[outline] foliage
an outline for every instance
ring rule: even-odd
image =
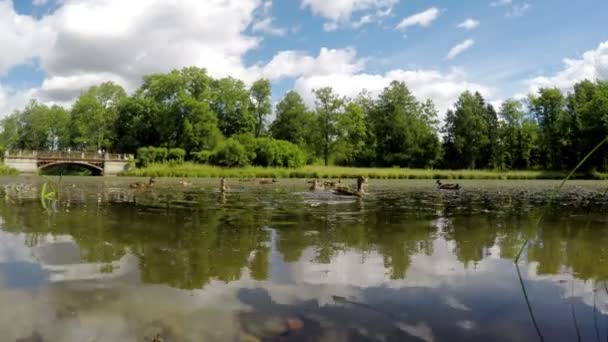
[[[230,168],[186,162],[178,165],[172,165],[165,163],[157,163],[151,164],[144,168],[134,169],[126,172],[122,175],[148,177],[152,176],[163,177],[200,177],[267,178],[332,178],[353,179],[359,176],[365,176],[371,179],[421,179],[486,180],[492,179],[513,180],[562,179],[567,176],[567,172],[553,171],[506,171],[484,170],[445,170],[423,169],[391,168],[369,168],[326,166],[306,166],[299,168],[268,167],[250,166]],[[608,179],[608,173],[578,173],[572,178],[581,179]]]
[[[227,167],[241,167],[249,165],[251,161],[249,154],[246,148],[234,138],[231,138],[223,142],[209,157],[210,164]]]
[[[168,150],[166,161],[178,162],[182,162],[185,160],[186,152],[184,149],[178,148],[173,148]]]
[[[169,152],[168,148],[160,147],[142,147],[137,150],[137,155],[136,155],[138,162],[138,166],[146,166],[152,163],[160,163],[164,162],[168,160]],[[183,153],[185,154],[185,150]]]
[[[281,140],[276,140],[268,138],[259,138],[255,143],[255,157],[252,161],[252,164],[257,166],[274,167],[288,167],[292,168],[301,167],[306,163],[306,155],[299,147],[289,142]]]
[[[337,134],[337,126],[338,115],[342,112],[345,100],[333,92],[333,89],[329,87],[325,87],[314,91],[316,98],[316,117],[320,139],[319,152],[323,156],[324,164],[327,166],[329,162],[329,155],[333,152],[334,144]]]
[[[276,118],[270,126],[270,133],[272,137],[276,139],[288,141],[300,147],[308,152],[314,152],[314,145],[317,138],[317,131],[313,126],[314,115],[306,107],[301,96],[296,91],[290,91],[285,96],[276,106]]]
[[[250,111],[254,114],[256,119],[255,136],[257,137],[261,136],[264,130],[266,117],[271,114],[271,85],[269,80],[265,79],[261,79],[255,82],[254,82],[250,89],[251,107]]]
[[[105,82],[98,86],[94,86],[79,96],[72,108],[70,122],[71,126],[70,130],[72,143],[77,148],[81,150],[107,150],[111,148],[111,141],[116,120],[118,116],[118,109],[120,102],[127,97],[126,93],[123,88],[111,82]]]
[[[314,110],[310,110],[301,96],[292,90],[276,104],[275,120],[269,124],[272,94],[269,80],[261,79],[249,84],[231,77],[216,79],[210,76],[205,69],[190,67],[178,70],[144,76],[142,85],[129,97],[119,85],[108,82],[87,89],[78,97],[70,110],[31,101],[23,109],[4,116],[0,123],[0,151],[21,150],[78,150],[138,153],[139,166],[165,161],[171,149],[184,150],[168,158],[179,162],[188,160],[235,165],[302,165],[302,154],[305,162],[367,167],[382,167],[515,170],[519,169],[568,170],[575,166],[582,157],[608,135],[608,81],[582,81],[568,94],[556,88],[544,88],[524,100],[507,100],[495,108],[479,93],[464,92],[447,112],[440,131],[437,111],[431,99],[417,99],[403,82],[392,81],[377,97],[364,90],[354,99],[341,97],[334,89],[327,87],[315,90]],[[608,146],[604,146],[584,164],[584,172],[608,171]],[[166,152],[139,149],[145,146],[158,146]]]

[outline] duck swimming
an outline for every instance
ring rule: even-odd
[[[436,181],[437,185],[437,188],[441,190],[460,190],[461,188],[459,184],[444,184],[439,180]]]
[[[226,182],[225,178],[221,178],[220,185],[220,192],[224,193],[229,191],[230,189]]]
[[[277,181],[274,177],[273,179],[262,179],[258,181],[258,184],[263,185],[267,185],[277,183]]]
[[[335,182],[331,181],[328,181],[324,182],[324,185],[325,189],[333,189],[340,186],[341,184],[341,179],[339,179]]]
[[[311,184],[310,189],[310,191],[321,191],[325,190],[325,186],[323,185],[319,179],[316,179],[312,181],[307,182]]]
[[[346,196],[352,196],[361,197],[366,194],[365,193],[364,185],[367,183],[367,179],[363,176],[359,176],[357,179],[357,183],[355,189],[341,186],[337,187],[334,191],[335,194]]]
[[[184,179],[182,180],[180,180],[179,183],[181,186],[188,187],[192,185],[192,182],[188,181]]]
[[[155,182],[155,177],[150,177],[149,181],[148,183],[142,182],[138,182],[130,183],[129,186],[130,188],[135,189],[139,189],[150,188],[154,186]]]

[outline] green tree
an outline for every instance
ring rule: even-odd
[[[540,129],[541,137],[540,143],[541,159],[542,166],[548,169],[562,169],[566,166],[563,157],[564,148],[569,144],[568,136],[564,131],[564,123],[566,119],[565,107],[566,101],[561,91],[556,88],[546,88],[538,90],[538,96],[532,95],[529,98],[529,102],[531,111],[535,117]]]
[[[122,87],[111,82],[106,82],[97,86],[93,86],[79,96],[72,109],[71,116],[71,124],[72,140],[75,146],[82,149],[90,150],[111,149],[112,138],[116,120],[118,116],[118,107],[121,101],[125,99],[127,95]]]
[[[221,141],[222,137],[218,127],[218,119],[211,107],[213,101],[215,81],[207,75],[206,70],[192,67],[173,71],[167,74],[157,74],[146,76],[142,85],[133,98],[126,102],[121,108],[118,122],[120,127],[119,141],[126,141],[122,144],[131,151],[139,146],[157,145],[172,148],[177,147],[185,149],[188,153],[212,149]]]
[[[339,164],[343,164],[349,166],[353,166],[358,158],[363,153],[367,130],[365,122],[365,113],[362,107],[355,102],[349,102],[345,108],[344,113],[339,115],[337,120],[336,127],[337,131],[336,150],[337,155],[336,158]]]
[[[469,168],[483,167],[483,154],[489,144],[488,129],[488,124],[485,101],[479,92],[474,94],[466,91],[459,98],[455,105],[455,110],[449,110],[446,116],[446,120],[444,128],[445,135],[444,140],[446,147],[446,154],[448,159],[447,166],[454,168],[462,167]]]
[[[582,81],[574,86],[574,91],[567,97],[567,121],[566,126],[571,148],[567,155],[572,158],[576,157],[578,161],[569,161],[569,167],[573,167],[581,158],[595,147],[599,143],[608,136],[608,81],[598,81],[594,83],[589,81]],[[588,168],[596,168],[602,170],[608,170],[608,148],[604,147],[591,156],[585,166]]]
[[[536,150],[538,135],[538,127],[535,121],[529,119],[523,109],[522,102],[515,100],[506,100],[501,106],[499,113],[501,119],[501,123],[499,127],[499,133],[501,144],[501,161],[504,166],[511,169],[526,169],[532,167],[534,162],[533,158]]]
[[[266,117],[270,115],[271,111],[271,85],[269,80],[265,79],[261,79],[255,82],[254,82],[250,89],[251,112],[255,115],[256,119],[255,136],[260,137],[265,127]]]
[[[435,131],[436,119],[436,111],[431,101],[419,103],[403,82],[393,81],[380,95],[369,115],[369,122],[374,131],[376,148],[377,164],[385,166],[421,167],[431,166],[439,159],[440,145]]]
[[[217,114],[219,127],[223,134],[227,137],[237,134],[248,133],[255,133],[256,121],[254,114],[250,112],[250,99],[249,94],[243,82],[234,78],[228,77],[216,81],[214,85],[214,99],[212,105],[213,111]]]
[[[338,117],[342,112],[344,104],[344,99],[336,94],[331,87],[325,87],[314,91],[316,98],[316,113],[320,137],[320,151],[326,166],[328,165],[330,155],[333,151],[333,147],[337,134],[337,128],[336,126]]]
[[[308,111],[300,95],[294,91],[290,91],[285,96],[276,106],[276,117],[270,127],[271,136],[276,139],[289,141],[307,150],[313,146],[313,132],[314,118],[312,113]]]
[[[0,148],[3,152],[8,150],[22,148],[19,144],[20,139],[19,132],[19,112],[16,112],[2,119],[0,123],[2,129],[0,133]]]

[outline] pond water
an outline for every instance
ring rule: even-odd
[[[460,181],[463,190],[455,192],[436,191],[433,181],[370,181],[368,195],[358,200],[322,192],[310,193],[304,180],[283,180],[269,186],[229,179],[230,193],[220,194],[218,180],[196,180],[190,186],[179,185],[178,180],[160,179],[153,189],[131,190],[128,185],[134,179],[116,178],[63,178],[60,202],[45,209],[39,198],[43,178],[0,178],[3,198],[0,204],[0,341],[12,341],[397,341],[538,341],[607,340],[608,332],[608,222],[604,183],[579,181],[568,184],[557,197],[539,227],[536,223],[558,181]],[[516,268],[514,259],[526,239],[530,239]]]

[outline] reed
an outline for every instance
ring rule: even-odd
[[[225,168],[207,165],[191,163],[172,164],[164,163],[160,164],[151,164],[146,167],[133,169],[122,174],[123,176],[160,177],[189,177],[212,178],[224,177],[229,178],[352,178],[363,176],[373,179],[460,179],[481,180],[485,179],[516,180],[553,179],[563,179],[568,175],[564,172],[552,171],[505,171],[483,170],[447,170],[425,169],[389,168],[359,168],[328,166],[307,166],[300,168],[269,168],[259,167]],[[608,174],[593,172],[574,174],[569,178],[584,179],[608,179]]]

